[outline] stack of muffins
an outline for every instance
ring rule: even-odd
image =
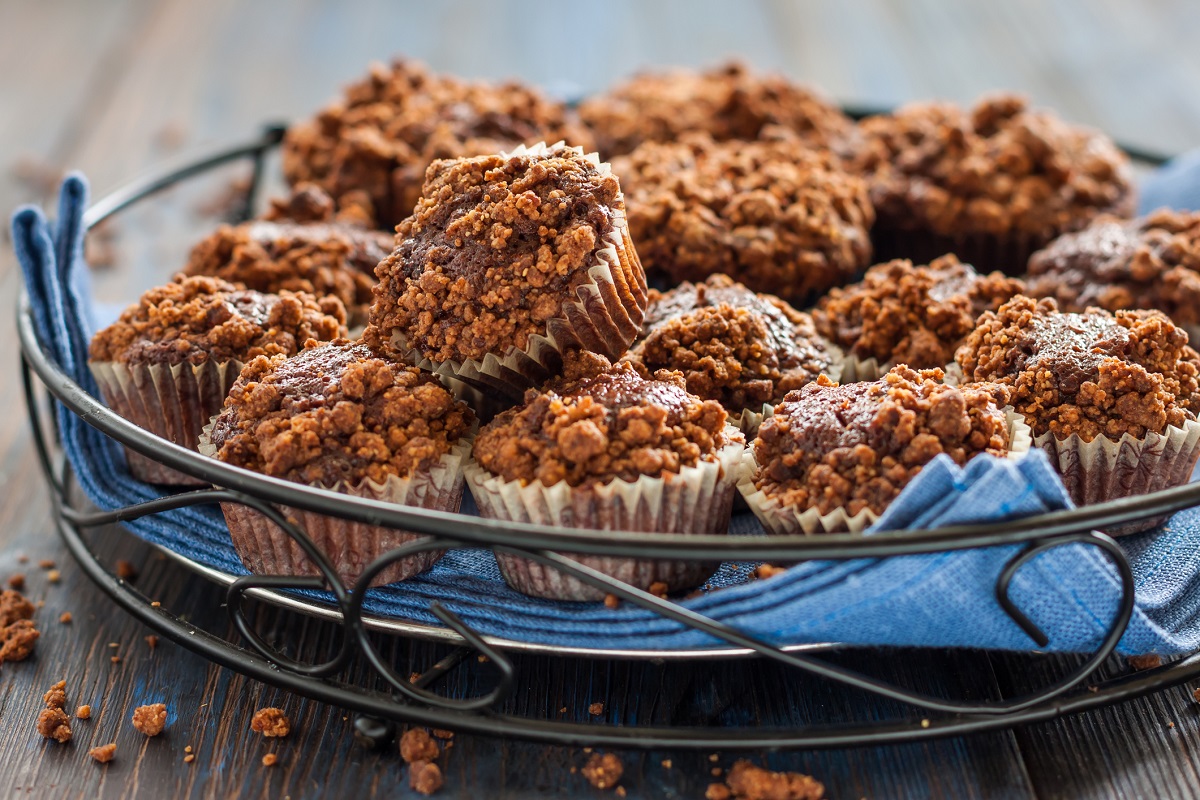
[[[856,124],[813,90],[739,66],[640,75],[571,109],[523,85],[469,83],[401,61],[378,67],[312,120],[293,126],[284,141],[284,169],[293,191],[258,220],[219,229],[199,244],[175,282],[152,290],[92,342],[92,366],[109,406],[164,438],[261,474],[393,503],[457,512],[465,484],[485,517],[577,529],[725,534],[738,493],[772,534],[862,531],[940,454],[962,466],[977,456],[1017,458],[1034,445],[1050,454],[1077,503],[1091,503],[1186,482],[1200,452],[1200,356],[1187,344],[1200,319],[1189,296],[1200,293],[1200,216],[1161,212],[1136,221],[1129,163],[1111,141],[1008,96],[989,97],[970,110],[944,103],[912,105]],[[347,583],[359,580],[378,556],[411,541],[409,555],[369,574],[372,585],[404,579],[431,567],[441,554],[414,535],[286,509]],[[317,574],[305,550],[259,512],[227,505],[226,518],[241,559],[255,573]],[[710,564],[572,555],[585,565],[655,594],[694,588],[712,573]],[[600,600],[596,588],[538,562],[499,553],[501,572],[518,592],[556,599]],[[130,469],[145,481],[181,485],[189,479],[130,453]]]

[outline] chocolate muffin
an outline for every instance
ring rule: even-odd
[[[605,93],[582,102],[579,114],[594,134],[601,154],[607,158],[629,153],[645,142],[673,142],[685,133],[704,132],[719,141],[757,139],[773,125],[795,134],[810,148],[846,151],[856,135],[853,123],[841,111],[813,90],[800,86],[777,74],[756,74],[740,62],[732,62],[700,72],[682,69],[639,74]]]
[[[247,290],[216,278],[176,276],[176,282],[147,291],[112,324],[95,335],[90,346],[90,366],[104,400],[115,412],[154,434],[185,447],[195,448],[203,427],[219,409],[245,361],[255,357],[294,354],[309,340],[327,341],[345,334],[345,311],[340,301],[332,297],[318,299],[308,294],[283,291],[276,295]],[[201,481],[158,464],[131,450],[126,450],[129,467],[135,477],[155,484],[202,485]]]
[[[687,282],[664,294],[651,289],[643,336],[627,357],[645,378],[662,369],[682,372],[688,392],[701,398],[720,402],[736,425],[752,436],[765,412],[787,393],[815,380],[822,373],[837,381],[841,370],[841,352],[818,334],[810,317],[772,295],[756,294],[725,275],[713,275],[700,285]]]
[[[333,201],[321,189],[310,185],[301,187],[286,201],[277,201],[265,218],[234,226],[224,225],[193,248],[184,272],[189,275],[208,275],[239,283],[259,292],[302,291],[321,297],[334,296],[345,305],[352,325],[363,325],[372,295],[375,267],[391,250],[393,244],[391,235],[334,219]]]
[[[725,273],[754,290],[776,294],[792,302],[805,303],[832,286],[847,282],[871,262],[869,230],[875,217],[863,179],[845,172],[832,157],[808,150],[793,136],[753,142],[718,142],[705,135],[690,135],[679,141],[647,143],[612,163],[626,193],[630,232],[645,269],[675,284],[683,280],[702,281],[710,274]]]
[[[941,369],[917,371],[901,365],[890,370],[878,380],[838,385],[824,378],[788,394],[762,426],[747,456],[748,467],[738,488],[769,534],[861,531],[875,521],[925,465],[943,453],[960,466],[979,454],[1018,455],[1028,448],[1028,431],[1015,414],[1007,414],[987,385],[957,387],[942,383]]]
[[[907,258],[922,263],[950,251],[983,271],[1000,270],[1012,275],[1023,273],[1029,255],[1058,235],[1081,228],[1103,213],[1131,216],[1136,204],[1128,159],[1101,133],[1068,124],[1049,112],[1031,110],[1023,97],[1000,95],[985,98],[969,111],[948,103],[922,103],[905,106],[893,114],[868,118],[859,125],[863,138],[853,164],[868,180],[877,218],[872,234],[878,259]]]
[[[390,67],[375,63],[366,78],[345,88],[343,96],[311,120],[290,127],[285,137],[282,150],[284,175],[294,184],[311,180],[326,189],[342,209],[355,209],[373,218],[379,227],[390,229],[411,214],[420,195],[427,167],[436,159],[468,157],[512,149],[521,144],[562,141],[591,150],[591,136],[562,103],[547,99],[536,89],[513,81],[496,85],[468,82],[432,72],[418,62],[398,58]]]
[[[530,390],[522,406],[503,412],[481,430],[476,440],[473,461],[466,469],[466,481],[484,517],[567,527],[605,530],[716,534],[726,532],[744,443],[744,436],[728,424],[721,404],[688,394],[682,374],[661,371],[649,379],[641,377],[628,363],[612,366],[601,356],[573,354],[567,361],[566,373],[540,391]],[[696,586],[713,572],[714,564],[571,554],[570,558],[644,590],[659,581],[671,591]],[[561,572],[517,556],[496,553],[507,583],[525,594],[571,600],[601,599],[605,593]]]
[[[1099,217],[1084,230],[1060,237],[1032,256],[1029,262],[1028,294],[1038,297],[1053,297],[1062,311],[1081,312],[1091,305],[1114,311],[1125,309],[1157,309],[1167,314],[1175,324],[1187,331],[1193,343],[1200,335],[1200,213],[1177,212],[1162,209],[1132,221],[1110,216]]]
[[[580,348],[614,358],[622,355],[639,332],[646,303],[645,276],[628,236],[621,187],[606,165],[576,148],[554,145],[480,157],[438,161],[430,168],[417,212],[397,227],[397,248],[375,270],[379,280],[365,338],[394,356],[515,399],[560,371],[562,352]]]
[[[398,504],[457,512],[462,495],[462,467],[469,450],[468,438],[475,419],[470,409],[458,401],[430,375],[383,358],[361,343],[341,339],[307,348],[295,356],[258,357],[247,364],[221,411],[206,429],[201,451],[223,462],[269,476],[352,495]],[[375,558],[418,537],[414,533],[347,521],[287,507],[283,516],[295,519],[326,556],[342,581],[352,585]],[[250,508],[224,502],[223,509],[235,545],[246,567],[255,573],[309,575],[320,574],[297,543],[265,517]],[[375,577],[371,586],[401,580],[432,567],[443,552],[427,551],[395,561]]]
[[[1182,484],[1188,480],[1200,450],[1200,423],[1196,422],[1200,401],[1197,379],[1200,357],[1187,343],[1187,335],[1159,311],[1118,311],[1115,315],[1095,307],[1080,313],[1060,313],[1054,300],[1017,296],[994,312],[986,312],[955,357],[967,381],[986,382],[1001,387],[1016,410],[1024,416],[1034,431],[1034,444],[1047,452],[1076,503],[1083,505]]]
[[[951,253],[922,266],[902,258],[871,267],[860,282],[831,292],[813,309],[812,316],[818,332],[846,350],[846,367],[842,374],[842,381],[874,380],[896,363],[919,369],[941,367],[951,362],[956,348],[973,329],[976,318],[986,310],[993,310],[1024,290],[1022,282],[996,272],[980,276],[971,265],[962,263]]]

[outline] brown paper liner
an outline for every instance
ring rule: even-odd
[[[210,360],[201,365],[127,364],[116,362],[88,362],[106,404],[119,415],[149,432],[181,446],[196,449],[201,433],[212,416],[219,412],[228,393],[244,365],[238,360],[215,362]],[[186,486],[206,486],[204,481],[167,467],[126,447],[127,461],[131,474],[140,480],[156,484]]]
[[[523,486],[520,481],[505,481],[472,462],[465,469],[466,481],[483,517],[572,528],[695,534],[725,534],[728,528],[744,445],[738,440],[719,450],[715,462],[706,462],[660,478],[642,477],[635,481],[615,480],[596,486],[571,487],[563,481],[548,487],[537,481]],[[565,553],[561,555],[644,591],[657,581],[666,584],[667,592],[696,587],[714,572],[718,564],[678,560],[658,560]],[[561,600],[586,601],[603,600],[605,593],[552,567],[517,556],[497,552],[496,557],[504,578],[513,589],[528,595]]]
[[[279,512],[299,526],[326,556],[345,585],[351,586],[374,559],[404,544],[425,537],[413,532],[355,522],[282,505]],[[470,441],[463,439],[427,471],[404,478],[391,476],[383,485],[366,479],[356,484],[310,485],[344,494],[378,500],[392,504],[455,512],[460,510],[463,487],[463,466],[469,457]],[[309,576],[321,574],[296,541],[263,515],[247,506],[223,502],[221,506],[236,550],[247,570],[256,574]],[[377,575],[369,585],[379,586],[407,579],[430,569],[444,554],[444,550],[422,552],[396,560]],[[215,449],[208,437],[211,428],[208,424],[200,444],[200,453],[215,458]]]
[[[436,363],[426,358],[397,331],[392,334],[392,343],[403,360],[443,378],[464,382],[490,395],[498,392],[515,402],[521,399],[526,389],[539,386],[560,372],[563,352],[577,348],[601,354],[615,362],[624,353],[639,334],[648,299],[646,277],[630,236],[624,209],[612,209],[614,230],[608,233],[608,243],[597,252],[595,262],[588,270],[588,280],[576,288],[576,299],[563,303],[563,316],[547,320],[545,335],[530,336],[524,348],[511,347],[503,354],[487,354],[482,361],[472,359]],[[529,147],[521,146],[505,156],[548,152],[544,142]],[[586,156],[604,174],[612,171],[594,153]]]
[[[1100,435],[1090,442],[1083,442],[1077,434],[1060,441],[1051,432],[1036,437],[1033,444],[1044,451],[1058,471],[1069,494],[1077,506],[1085,506],[1125,497],[1144,494],[1185,484],[1189,481],[1200,452],[1200,421],[1188,421],[1182,427],[1170,426],[1161,434],[1151,432],[1139,440],[1126,433],[1118,442]],[[1110,535],[1124,535],[1154,527],[1166,519],[1166,515],[1107,528]]]
[[[766,533],[775,535],[835,533],[839,532],[860,533],[879,519],[879,515],[867,508],[853,515],[844,508],[837,508],[823,515],[816,508],[800,509],[783,505],[756,487],[753,478],[759,468],[752,447],[746,450],[743,460],[742,478],[737,487],[746,504],[759,520]],[[1031,430],[1022,417],[1012,407],[1003,408],[1008,425],[1010,439],[1008,459],[1022,458],[1032,446]]]

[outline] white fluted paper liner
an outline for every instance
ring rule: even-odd
[[[88,363],[105,402],[114,412],[153,434],[179,445],[195,449],[203,429],[211,417],[220,411],[226,396],[242,370],[244,364],[239,360],[217,361],[210,360],[200,365],[132,364],[96,361]],[[131,473],[140,480],[162,485],[201,486],[206,482],[165,466],[126,447],[127,462]]]
[[[607,236],[607,244],[595,253],[595,262],[588,270],[588,280],[575,289],[577,299],[563,303],[563,316],[547,320],[545,335],[530,335],[524,348],[511,347],[503,354],[486,354],[482,361],[473,359],[435,363],[411,346],[400,332],[393,332],[391,342],[403,360],[441,377],[465,382],[487,392],[498,391],[518,401],[526,389],[539,386],[561,370],[562,353],[576,347],[601,354],[614,361],[622,355],[639,334],[648,299],[646,278],[629,233],[624,209],[613,208],[613,229]],[[526,155],[548,155],[551,149],[541,142],[528,147],[522,145],[503,156]],[[611,174],[610,166],[593,153],[584,155],[603,174]]]
[[[372,561],[390,550],[422,537],[417,533],[357,522],[284,506],[279,509],[286,519],[296,522],[329,560],[342,581],[348,586],[353,584]],[[471,446],[470,437],[457,443],[428,470],[403,478],[391,476],[382,484],[366,479],[354,484],[312,485],[316,487],[393,504],[455,512],[460,509],[463,487],[463,468],[469,457]],[[279,527],[255,510],[239,504],[222,502],[221,506],[236,550],[246,568],[255,574],[320,575],[299,545]],[[422,552],[399,559],[380,572],[371,582],[372,587],[404,580],[430,569],[444,554],[444,550]],[[204,456],[215,457],[216,449],[210,439],[212,423],[205,426],[199,449]]]
[[[759,411],[745,409],[738,415],[729,414],[729,422],[745,434],[747,441],[752,441],[757,435],[758,430],[764,420],[774,415],[774,405],[768,403],[763,405]]]
[[[891,361],[881,364],[876,358],[862,359],[850,352],[845,352],[843,356],[840,383],[844,384],[877,380],[896,364]]]
[[[951,362],[943,368],[944,374],[943,382],[948,385],[957,386],[961,385],[966,382],[966,377],[961,366],[956,362]]]
[[[738,440],[718,450],[715,462],[704,462],[661,478],[641,477],[635,481],[617,479],[598,486],[570,487],[564,480],[548,487],[537,480],[525,485],[489,473],[472,460],[465,469],[465,479],[483,517],[572,528],[696,534],[726,534],[744,449],[740,434]],[[669,592],[699,585],[717,569],[715,563],[562,553],[567,557],[644,591],[657,582],[665,583]],[[584,601],[604,599],[605,593],[555,569],[512,554],[495,554],[504,578],[513,589],[528,595],[563,600]]]
[[[1061,441],[1050,432],[1036,437],[1033,444],[1045,452],[1058,471],[1069,494],[1077,506],[1084,506],[1187,484],[1200,454],[1200,422],[1192,420],[1180,427],[1170,426],[1162,433],[1149,433],[1139,440],[1127,433],[1116,441],[1101,435],[1086,443],[1076,433]],[[1156,517],[1106,529],[1109,534],[1122,535],[1148,529],[1160,523],[1166,517]]]
[[[861,533],[881,516],[867,509],[851,515],[846,508],[837,508],[823,515],[815,508],[801,509],[783,505],[776,499],[770,497],[754,484],[754,475],[759,471],[752,444],[745,452],[741,479],[737,487],[743,499],[769,534],[783,535],[800,533],[811,534],[843,532]],[[1022,416],[1011,407],[1005,406],[1004,411],[1009,434],[1009,447],[1007,458],[1016,460],[1024,456],[1032,445],[1031,430]]]

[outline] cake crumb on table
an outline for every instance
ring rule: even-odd
[[[8,580],[8,585],[12,590],[20,591],[24,589],[25,585],[25,575],[18,573],[10,576]]]
[[[51,583],[59,583],[61,576],[60,571],[56,569],[52,569],[47,572],[46,576],[47,580]]]
[[[32,620],[35,608],[20,592],[6,589],[0,591],[0,663],[20,661],[31,655],[40,634]]]
[[[659,581],[651,583],[648,589],[648,593],[661,599],[667,599],[668,584],[664,582]]]
[[[711,783],[707,788],[705,795],[705,800],[730,800],[732,793],[730,789],[723,783]]]
[[[454,731],[441,729],[432,729],[431,732],[435,738],[445,740],[453,738],[455,734]]]
[[[149,649],[153,650],[157,647],[159,640],[157,636],[153,635],[149,635],[145,637],[145,641]]]
[[[134,727],[139,731],[149,737],[158,736],[165,727],[167,719],[167,710],[165,704],[159,703],[137,707],[134,711],[131,720]]]
[[[594,702],[589,705],[588,710],[589,714],[596,716],[602,715],[604,711],[604,704],[601,702]]]
[[[673,763],[671,759],[664,759],[661,763],[662,767],[666,769],[672,768]]]
[[[77,707],[75,714],[76,719],[87,720],[91,718],[91,706],[86,704]]]
[[[127,581],[135,580],[138,574],[136,569],[131,562],[124,560],[118,560],[115,565],[115,573],[118,578]]]
[[[195,760],[195,755],[189,753],[184,756],[183,761],[190,764]]]
[[[782,567],[764,563],[758,566],[754,572],[754,576],[758,579],[768,579],[787,571],[787,567]]]
[[[411,788],[418,793],[426,796],[431,795],[438,791],[444,784],[444,779],[440,769],[437,765],[428,761],[418,760],[410,765],[409,783]]]
[[[61,708],[50,707],[44,709],[39,713],[36,726],[38,733],[44,737],[64,744],[72,739],[72,731],[69,725],[69,719],[67,715]]]
[[[257,710],[252,718],[250,726],[252,731],[268,738],[286,737],[290,732],[290,720],[280,708],[268,707]]]
[[[70,624],[73,620],[73,616],[71,612],[63,612],[60,616],[59,621],[63,624]]]
[[[620,599],[616,595],[609,593],[611,594],[606,594],[603,601],[605,606],[610,609],[615,609],[619,607],[621,603]]]
[[[746,760],[738,760],[727,774],[725,783],[734,796],[748,800],[820,800],[825,797],[823,784],[808,775],[790,772],[774,772],[757,766]]]
[[[1198,688],[1193,691],[1193,699],[1200,703],[1200,688]]]
[[[440,749],[436,741],[422,728],[413,728],[404,732],[400,739],[399,746],[401,756],[405,762],[412,764],[422,761],[432,761],[440,755]]]
[[[116,746],[115,742],[93,748],[88,751],[89,756],[97,762],[103,764],[112,761],[115,754]]]
[[[266,767],[270,767],[276,765],[278,762],[278,757],[272,753],[267,753],[262,758],[262,765]]]
[[[65,690],[65,680],[60,680],[51,687],[43,696],[43,701],[46,708],[53,709],[61,709],[65,707],[67,698]]]
[[[595,753],[591,757],[582,769],[583,775],[594,788],[604,789],[614,787],[623,775],[624,767],[619,757],[613,753]]]
[[[1131,656],[1127,657],[1127,661],[1130,667],[1139,671],[1151,669],[1161,666],[1163,662],[1161,656],[1154,654]]]
[[[56,566],[56,562],[53,560],[47,559],[43,559],[39,561],[38,566],[43,569],[52,569]]]

